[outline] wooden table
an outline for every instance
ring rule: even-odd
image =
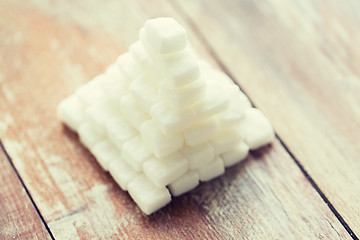
[[[360,2],[355,0],[339,1],[304,0],[300,1],[276,0],[176,1],[146,0],[128,1],[109,0],[105,1],[22,1],[0,0],[0,135],[1,139],[0,162],[0,239],[252,239],[357,239],[360,235],[360,16]],[[199,54],[233,78],[257,107],[269,117],[278,135],[272,145],[250,155],[246,161],[227,170],[225,175],[173,200],[171,204],[149,217],[142,214],[127,193],[123,192],[80,143],[77,135],[65,127],[56,117],[56,105],[81,85],[103,71],[138,38],[138,31],[146,19],[161,16],[173,16],[187,28],[190,40]]]

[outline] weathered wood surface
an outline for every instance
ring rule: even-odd
[[[50,236],[41,220],[41,219],[29,198],[19,179],[13,169],[10,163],[1,149],[0,154],[0,239],[26,239],[33,240],[40,239],[50,239]]]
[[[62,125],[56,117],[56,106],[59,101],[106,68],[137,39],[138,31],[146,19],[161,16],[174,16],[189,29],[190,40],[201,56],[214,63],[222,59],[214,59],[209,52],[203,39],[193,30],[194,26],[179,8],[165,1],[114,1],[85,3],[69,1],[50,2],[45,0],[24,2],[4,1],[0,3],[0,131],[1,139],[17,170],[55,239],[108,239],[112,238],[189,239],[289,239],[352,239],[349,234],[305,176],[285,149],[278,141],[257,153],[241,164],[227,170],[225,175],[201,186],[186,195],[173,199],[172,203],[150,217],[143,216],[126,192],[120,190],[110,176],[104,172],[85,148],[81,146],[76,135]],[[257,81],[269,63],[264,61],[255,74],[251,69],[242,73],[242,78]],[[276,117],[276,112],[286,119],[278,105],[272,111],[264,106],[264,111],[274,122],[277,132],[280,124]],[[262,107],[255,92],[266,93],[263,85],[250,92],[245,88],[256,105]],[[16,190],[16,181],[9,181],[14,197],[7,197],[7,201],[21,196],[23,190]],[[237,42],[228,37],[222,44],[223,49],[232,48]],[[234,69],[238,65],[236,61],[225,62],[227,69]],[[42,234],[45,230],[39,227],[33,234]],[[13,213],[6,208],[3,216],[8,216]],[[338,211],[345,209],[349,206],[337,206]],[[26,215],[35,221],[39,216]],[[326,172],[330,182],[333,173]],[[218,15],[228,14],[219,10]],[[285,83],[281,90],[287,91]],[[206,19],[212,19],[210,14]],[[275,101],[270,96],[269,101]]]
[[[182,14],[212,50],[218,59],[241,86],[257,106],[261,108],[271,120],[279,136],[341,215],[359,237],[360,233],[360,172],[360,73],[359,69],[360,59],[360,14],[360,5],[359,1],[318,1],[307,0],[303,1],[272,0],[266,1],[254,1],[248,0],[234,1],[228,0],[221,3],[201,0],[197,1],[177,1],[176,6],[181,6]]]

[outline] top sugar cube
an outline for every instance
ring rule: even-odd
[[[187,41],[186,36],[186,31],[175,19],[171,18],[155,18],[157,19],[148,20],[145,24],[145,34],[146,40],[149,45],[156,52],[162,54],[166,54],[175,52],[183,50],[186,46]]]

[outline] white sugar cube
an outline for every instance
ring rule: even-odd
[[[129,52],[122,54],[117,60],[117,64],[124,75],[129,82],[133,81],[136,78],[141,74],[141,70],[138,67],[134,59],[130,53],[131,52]]]
[[[178,88],[174,88],[167,80],[165,80],[159,84],[159,93],[167,102],[173,108],[179,111],[188,107],[198,102],[205,97],[206,91],[206,83],[203,79],[199,79],[187,85]]]
[[[102,84],[98,86],[109,85],[114,82],[114,80],[123,82],[127,82],[127,80],[121,70],[118,64],[114,63],[108,67],[103,75],[104,80],[100,80],[102,81]]]
[[[179,196],[195,188],[199,183],[199,175],[197,171],[188,171],[188,172],[178,178],[168,185],[168,187],[170,191],[173,196]]]
[[[247,154],[248,156],[249,149],[248,145],[246,143],[242,142],[241,142],[231,149],[221,154],[221,156],[224,162],[225,167],[229,167],[234,165],[246,158]]]
[[[107,139],[96,144],[90,149],[91,153],[95,156],[97,160],[104,170],[108,171],[109,169],[109,164],[113,161],[115,161],[121,159],[121,154],[119,150],[109,141]]]
[[[188,160],[190,169],[198,169],[206,165],[214,159],[215,155],[214,149],[209,143],[205,143],[195,146],[191,147],[185,145],[180,151],[181,154]]]
[[[141,136],[138,135],[125,143],[123,146],[122,151],[122,159],[124,159],[131,167],[137,171],[141,171],[143,163],[147,160],[152,156],[152,152],[151,151],[144,142],[141,137]]]
[[[156,85],[151,82],[145,80],[143,76],[142,76],[133,81],[130,86],[131,94],[132,92],[134,98],[137,102],[146,112],[150,113],[151,107],[157,103],[161,101],[161,100],[158,94],[158,90]]]
[[[245,110],[241,108],[231,108],[229,107],[223,112],[218,115],[218,119],[221,124],[225,126],[233,126],[239,124],[245,114]]]
[[[223,88],[225,93],[229,98],[229,107],[222,113],[219,116],[220,121],[227,126],[234,125],[238,124],[243,117],[245,116],[245,112],[250,108],[251,108],[251,104],[249,100],[240,90],[237,86],[233,84],[229,84],[227,87]]]
[[[85,109],[82,103],[76,95],[71,95],[65,99],[58,105],[57,112],[58,117],[64,122],[67,126],[76,131],[79,127],[85,120]]]
[[[141,43],[146,51],[148,55],[152,56],[152,62],[150,61],[147,66],[147,74],[159,79],[167,79],[173,87],[180,87],[189,84],[194,81],[198,79],[200,75],[199,67],[197,63],[196,58],[190,49],[186,49],[182,51],[174,53],[168,54],[158,54],[152,49],[144,38],[144,31],[143,28],[140,32],[140,39]]]
[[[158,83],[164,79],[167,79],[166,73],[163,69],[163,66],[162,66],[158,64],[154,61],[150,61],[146,66],[144,70],[144,76],[146,76],[147,80],[158,85]]]
[[[135,129],[139,129],[141,124],[147,121],[148,120],[150,120],[150,116],[136,103],[132,95],[128,94],[121,99],[121,109],[124,116]]]
[[[218,69],[213,69],[212,73],[212,77],[210,79],[214,81],[218,82],[225,86],[226,85],[234,85],[234,81],[227,75],[221,71],[217,70]]]
[[[143,139],[152,151],[157,157],[162,157],[177,151],[183,146],[184,138],[181,134],[165,135],[156,124],[153,120],[150,120],[141,125],[140,129],[141,135]]]
[[[118,149],[121,150],[125,142],[136,136],[139,132],[131,126],[127,121],[127,120],[120,116],[117,117],[112,119],[107,122],[106,127],[106,131],[108,138],[113,142],[111,143],[115,144]]]
[[[126,83],[119,81],[117,81],[110,85],[104,85],[103,88],[105,93],[114,104],[114,105],[118,106],[121,101],[121,98],[128,93],[128,87]]]
[[[148,43],[154,51],[161,54],[165,54],[174,52],[179,51],[185,48],[187,43],[186,32],[184,28],[177,22],[172,18],[159,18],[155,19],[149,20],[145,23],[144,30],[145,28],[145,36]]]
[[[196,120],[196,115],[195,111],[190,108],[179,112],[170,107],[166,102],[162,101],[154,105],[151,109],[151,114],[154,121],[156,122],[163,132],[168,134],[177,133],[191,126]]]
[[[201,73],[202,74],[200,75],[206,79],[214,78],[213,77],[215,69],[212,67],[208,61],[202,59],[198,59],[198,65]]]
[[[86,83],[86,85],[89,85],[101,87],[104,82],[105,82],[107,78],[106,74],[102,73],[98,75],[93,78],[93,79]]]
[[[141,174],[138,174],[140,173],[136,171],[123,160],[122,159],[118,159],[113,161],[109,164],[109,171],[111,175],[120,187],[125,191],[128,189],[128,184],[134,179]]]
[[[97,102],[102,101],[104,100],[106,96],[105,96],[104,92],[101,87],[99,83],[98,85],[98,81],[94,81],[95,79],[90,82],[86,84],[83,85],[76,90],[75,94],[78,96],[82,103],[86,106],[90,106],[97,103]]]
[[[225,172],[224,164],[223,161],[220,156],[217,156],[214,160],[207,165],[199,169],[198,171],[200,178],[201,181],[209,181],[212,179],[221,175]]]
[[[105,139],[105,134],[98,131],[97,132],[97,128],[91,123],[89,122],[85,122],[78,127],[78,132],[80,139],[80,140],[86,147],[90,149],[91,148],[96,144],[100,142]]]
[[[86,113],[87,117],[93,124],[99,132],[104,132],[105,134],[105,128],[107,121],[108,121],[121,115],[121,113],[108,101],[104,101],[93,105],[88,108],[87,107]]]
[[[211,95],[212,94],[207,94],[205,98],[200,102],[195,105],[194,108],[196,110],[199,121],[202,120],[209,118],[218,114],[224,111],[228,108],[229,102],[229,101],[225,96],[221,94],[217,94]]]
[[[159,64],[161,64],[168,77],[167,81],[174,87],[180,87],[191,83],[199,79],[200,75],[200,71],[196,60],[192,54],[187,51],[183,51],[178,53],[165,55],[159,60]]]
[[[246,110],[250,108],[251,108],[251,104],[247,97],[245,96],[235,84],[228,84],[228,85],[222,88],[222,90],[226,96],[228,96],[229,101],[229,105],[227,109],[220,114],[219,114],[218,118],[221,123],[226,126],[235,125],[237,125],[245,115]]]
[[[211,140],[211,143],[214,149],[216,154],[220,154],[225,152],[229,150],[241,141],[242,137],[239,132],[240,132],[240,129],[235,127],[227,127],[229,128],[222,127],[218,134],[215,138]]]
[[[156,158],[154,157],[147,161],[143,165],[143,170],[146,176],[157,186],[162,187],[172,182],[179,177],[185,173],[188,169],[188,163],[186,159],[182,155],[178,153],[173,153],[173,154],[160,158]]]
[[[234,110],[239,109],[238,111],[241,111],[244,117],[245,112],[249,109],[251,108],[251,104],[249,100],[243,93],[239,91],[236,95],[231,97],[230,102],[230,109]]]
[[[219,128],[217,120],[213,118],[211,119],[197,123],[191,127],[185,130],[183,134],[184,134],[186,144],[190,146],[195,146],[199,144],[204,143],[213,138],[218,134],[218,132]]]
[[[224,111],[228,108],[229,104],[229,102],[228,95],[222,91],[222,87],[217,85],[209,84],[208,80],[207,82],[207,86],[206,90],[205,95],[202,100],[198,103],[195,104],[194,107],[197,111],[197,112],[199,119],[206,119]],[[204,76],[201,77],[206,80],[208,79],[208,77]]]
[[[138,65],[142,68],[144,68],[150,60],[148,55],[146,51],[140,41],[138,41],[136,42],[130,46],[129,50],[132,56]]]
[[[226,91],[226,93],[230,98],[230,103],[233,104],[234,104],[234,106],[238,105],[242,106],[246,108],[250,108],[251,107],[251,103],[247,96],[241,91],[237,85],[233,84],[229,84],[229,85],[224,86],[224,91]]]
[[[275,136],[274,131],[269,121],[260,110],[253,108],[247,110],[245,114],[245,118],[240,122],[239,130],[246,143],[247,143],[250,149],[256,149],[267,144],[273,140]]]
[[[116,105],[120,103],[121,97],[128,93],[128,86],[129,84],[122,73],[119,68],[116,64],[112,64],[108,69],[106,73],[105,73],[107,77],[102,86],[103,89],[105,93]]]
[[[155,66],[157,70],[158,69],[158,65],[155,60],[155,59],[159,57],[159,55],[162,55],[153,48],[152,48],[147,39],[146,34],[145,28],[144,27],[139,30],[139,41],[146,53],[149,57],[151,59],[149,62],[149,64],[154,65],[154,68]]]
[[[163,207],[171,201],[171,196],[169,192],[166,187],[160,188],[156,186],[144,175],[140,175],[133,180],[128,184],[128,191],[130,195],[144,213],[148,215],[154,212]]]

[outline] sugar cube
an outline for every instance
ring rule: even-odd
[[[97,129],[92,123],[88,122],[83,122],[78,129],[78,133],[80,138],[80,140],[86,147],[90,149],[91,148],[97,143],[98,143],[105,139],[105,135],[97,130]]]
[[[121,154],[119,150],[108,140],[104,140],[96,144],[90,149],[92,154],[94,155],[104,170],[108,171],[109,169],[109,164],[113,161],[117,161],[115,160],[121,159]]]
[[[179,111],[188,107],[200,101],[205,96],[206,92],[206,83],[202,78],[184,86],[178,88],[174,88],[169,82],[170,81],[164,80],[159,86],[159,91],[160,95],[164,98],[171,107]]]
[[[224,73],[218,70],[213,70],[211,80],[219,82],[224,86],[230,85],[234,85],[234,81],[228,76]]]
[[[147,161],[143,165],[143,170],[145,174],[156,186],[161,187],[165,186],[170,183],[183,174],[188,170],[188,163],[186,159],[182,155],[178,153],[174,153],[165,157],[159,158],[154,157]]]
[[[138,134],[138,131],[131,126],[121,115],[117,117],[109,120],[106,125],[106,132],[109,139],[119,150],[122,150],[124,143],[134,137]]]
[[[121,113],[108,101],[106,100],[101,102],[100,102],[89,107],[88,107],[86,111],[87,119],[92,122],[94,127],[101,133],[105,133],[106,130],[105,127],[108,120],[118,117]]]
[[[212,118],[205,121],[197,123],[184,131],[184,135],[186,144],[190,146],[196,146],[196,145],[204,143],[213,138],[217,135],[219,127],[218,124],[217,120],[213,118]]]
[[[225,152],[235,146],[242,138],[242,137],[239,132],[239,128],[234,127],[230,127],[224,128],[223,126],[221,130],[219,133],[215,138],[211,140],[211,143],[215,150],[215,154],[220,154]]]
[[[120,69],[128,81],[130,82],[136,78],[141,74],[141,70],[138,67],[134,59],[130,53],[131,52],[127,52],[127,53],[121,55],[117,60],[117,64],[120,68]]]
[[[169,83],[174,87],[180,87],[191,83],[197,80],[200,76],[200,71],[196,59],[188,51],[184,51],[178,53],[170,54],[162,56],[162,57],[158,64],[160,64],[167,75]]]
[[[219,113],[218,119],[221,124],[225,126],[229,126],[236,125],[241,121],[245,114],[245,110],[243,108],[239,107],[235,108],[230,107],[228,108],[220,114]]]
[[[177,133],[191,126],[196,120],[196,115],[195,111],[190,108],[179,112],[170,107],[164,100],[154,105],[151,109],[151,114],[153,119],[164,133],[169,134]]]
[[[138,176],[140,175],[140,173],[136,171],[122,159],[120,158],[113,161],[109,164],[109,172],[114,179],[121,188],[126,191],[128,188],[128,184],[134,179]]]
[[[148,215],[163,207],[171,201],[171,196],[169,192],[165,186],[160,188],[153,184],[145,175],[141,174],[131,181],[128,185],[128,191],[130,195],[144,213]]]
[[[180,151],[180,152],[188,161],[190,169],[198,169],[206,165],[213,160],[215,156],[215,152],[213,147],[208,143],[204,143],[196,146],[189,146],[185,145]]]
[[[148,120],[150,120],[150,116],[139,106],[138,106],[133,97],[131,94],[125,95],[127,96],[122,97],[120,105],[123,114],[128,121],[135,129],[139,129],[141,124],[147,121]]]
[[[141,68],[145,68],[145,67],[150,60],[148,55],[146,51],[140,41],[138,41],[136,42],[130,46],[129,50],[132,56],[136,62]]]
[[[157,157],[162,157],[177,151],[183,146],[184,139],[183,135],[179,134],[168,135],[163,133],[153,120],[149,120],[141,125],[140,129],[141,135],[146,143],[152,151]]]
[[[98,84],[98,86],[110,85],[114,83],[114,79],[116,81],[123,82],[127,82],[127,80],[121,70],[119,66],[115,63],[115,64],[110,65],[102,76],[103,80],[101,80],[102,84]]]
[[[275,135],[274,131],[269,121],[260,110],[253,108],[247,110],[245,114],[245,118],[241,122],[239,127],[239,131],[251,150],[256,149],[268,143],[274,139]]]
[[[106,96],[105,96],[104,92],[97,81],[92,80],[92,81],[78,88],[75,93],[84,105],[85,106],[90,106],[97,103],[97,102],[102,101],[104,100]]]
[[[77,96],[75,95],[71,95],[65,99],[58,105],[57,112],[58,117],[63,121],[64,121],[67,126],[76,131],[77,131],[80,125],[84,122],[85,118],[85,110],[84,106]]]
[[[242,141],[231,149],[221,154],[221,156],[224,162],[225,167],[229,167],[232,166],[246,158],[247,154],[248,156],[249,149],[248,145],[244,142]]]
[[[138,135],[125,143],[123,146],[122,151],[122,159],[124,159],[131,167],[137,171],[141,171],[143,163],[151,157],[152,157],[152,152],[144,142],[141,137],[141,136]]]
[[[200,178],[201,181],[209,181],[216,177],[220,176],[221,175],[225,172],[224,164],[223,161],[220,156],[217,156],[213,161],[199,169],[198,171]]]
[[[165,54],[179,51],[185,48],[187,41],[186,36],[186,32],[184,28],[172,18],[158,18],[156,19],[148,20],[145,24],[145,36],[148,43],[155,51],[161,54]]]
[[[140,76],[140,77],[133,81],[131,85],[130,86],[131,94],[132,92],[134,98],[137,102],[139,106],[140,106],[148,113],[150,113],[151,107],[162,100],[160,98],[158,95],[158,90],[156,85],[150,82],[145,80],[143,76]]]
[[[121,97],[128,93],[128,87],[129,83],[128,82],[120,71],[119,67],[116,65],[112,65],[107,71],[106,73],[107,77],[102,86],[103,89],[106,95],[117,105],[120,103]]]
[[[199,183],[199,175],[197,171],[189,171],[179,177],[171,183],[168,186],[168,187],[170,191],[173,196],[178,196],[191,190],[195,188]]]
[[[228,95],[224,94],[221,90],[221,88],[207,84],[205,95],[202,100],[194,105],[194,109],[196,109],[199,121],[203,120],[223,112],[228,108],[229,104],[229,102]]]

